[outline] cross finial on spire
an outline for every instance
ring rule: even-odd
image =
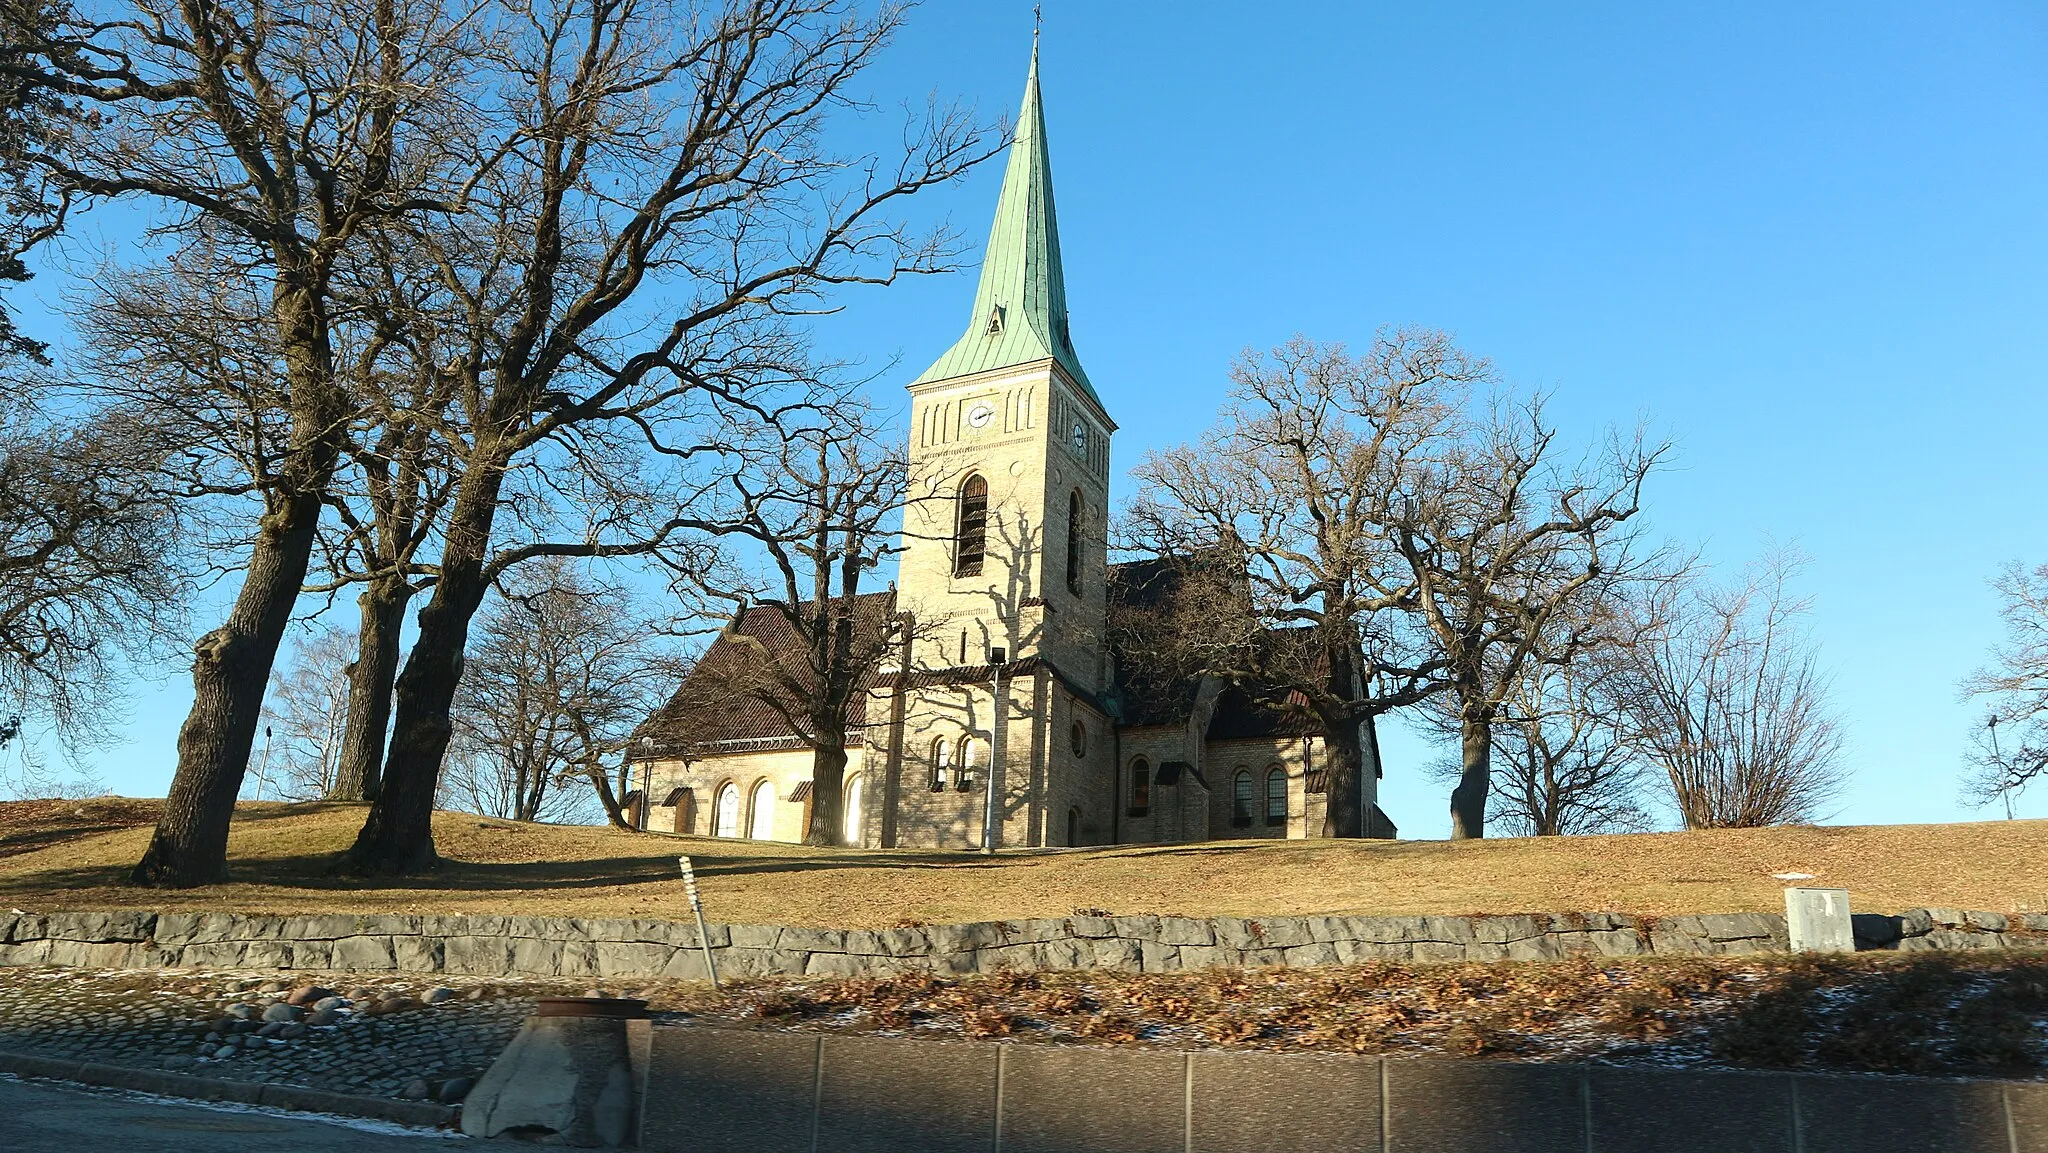
[[[1034,3],[1034,55],[1037,49],[1039,36],[1042,25],[1042,3]]]

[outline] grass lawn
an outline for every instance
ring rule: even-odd
[[[1449,842],[1231,841],[1189,846],[1134,846],[1005,854],[992,862],[965,852],[812,849],[771,843],[622,833],[612,829],[527,825],[446,812],[434,818],[443,869],[427,877],[367,882],[328,875],[330,859],[350,843],[363,818],[363,805],[254,803],[241,808],[230,839],[231,883],[186,891],[137,890],[120,881],[146,845],[157,801],[0,802],[0,905],[29,910],[135,908],[264,912],[437,912],[688,918],[674,857],[685,852],[695,860],[709,918],[720,922],[866,927],[1066,915],[1081,907],[1120,914],[1265,915],[1332,912],[1465,914],[1581,910],[1657,915],[1691,912],[1782,911],[1780,871],[1814,874],[1806,884],[1847,888],[1854,908],[1874,912],[1935,905],[2027,913],[2048,910],[2048,821],[1765,829]]]

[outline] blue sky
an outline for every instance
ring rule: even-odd
[[[1363,342],[1385,323],[1445,327],[1517,385],[1553,391],[1553,416],[1579,436],[1644,419],[1679,448],[1648,496],[1656,527],[1734,568],[1776,542],[1812,556],[1802,582],[1849,735],[1852,784],[1836,820],[1855,823],[1974,819],[1955,799],[1959,757],[1976,714],[1955,689],[1997,636],[1987,578],[2004,560],[2048,561],[2041,440],[2048,394],[2048,8],[2030,4],[1601,5],[1285,3],[1052,3],[1046,5],[1042,71],[1076,347],[1115,419],[1117,464],[1200,434],[1221,400],[1231,356],[1296,334]],[[972,101],[988,116],[1014,114],[1030,46],[1030,4],[930,0],[870,79],[878,101],[921,103],[927,92]],[[820,334],[829,347],[909,379],[959,335],[973,294],[972,271],[854,295]],[[118,792],[162,794],[188,690],[176,676],[139,692],[122,742],[98,761]],[[1422,775],[1427,745],[1394,732],[1381,802],[1408,836],[1446,835],[1445,792]],[[981,242],[995,201],[997,165],[919,206]],[[2020,815],[2048,816],[2047,792],[2020,800]]]

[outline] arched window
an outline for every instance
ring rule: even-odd
[[[955,576],[977,576],[982,573],[985,554],[988,498],[986,480],[976,473],[968,477],[959,489],[956,517],[955,554]]]
[[[1247,768],[1239,767],[1235,773],[1233,781],[1233,795],[1232,826],[1241,828],[1250,826],[1253,818],[1255,797],[1252,774]]]
[[[862,774],[854,774],[846,784],[844,792],[842,818],[842,841],[846,846],[859,847],[862,841],[862,808],[864,779]]]
[[[931,791],[938,792],[945,788],[948,774],[951,768],[951,747],[946,739],[940,738],[933,742],[931,756],[929,786]]]
[[[756,784],[752,791],[750,805],[750,818],[748,835],[751,839],[762,840],[772,839],[775,798],[773,783],[765,779]]]
[[[1080,840],[1081,810],[1077,807],[1071,807],[1067,817],[1067,845],[1072,846],[1079,846]]]
[[[1140,757],[1133,760],[1130,767],[1129,812],[1130,816],[1142,816],[1148,813],[1152,773],[1150,765],[1146,758]]]
[[[974,781],[974,773],[977,767],[985,762],[979,742],[970,737],[962,737],[958,743],[957,760],[957,770],[954,775],[955,785],[958,791],[965,792],[972,788]]]
[[[720,837],[737,837],[739,832],[739,819],[740,793],[736,783],[727,780],[720,788],[715,797],[713,812],[713,835]]]
[[[1081,562],[1083,546],[1082,533],[1082,521],[1084,513],[1083,499],[1078,489],[1070,494],[1067,526],[1066,573],[1066,584],[1071,594],[1078,596],[1082,592]]]
[[[1279,765],[1273,765],[1266,772],[1266,801],[1265,822],[1267,826],[1284,826],[1288,816],[1288,794],[1286,773]]]

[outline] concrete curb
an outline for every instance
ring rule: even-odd
[[[440,1127],[454,1124],[457,1108],[430,1102],[398,1101],[289,1086],[205,1077],[163,1071],[34,1056],[0,1051],[0,1072],[29,1077],[70,1082],[206,1101],[221,1101],[268,1106],[281,1109],[362,1117],[418,1127]]]

